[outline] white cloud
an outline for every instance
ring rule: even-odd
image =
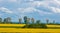
[[[54,0],[54,1],[60,5],[60,1],[58,0]]]
[[[56,13],[60,13],[60,8],[51,7],[52,11],[52,12]]]
[[[60,13],[60,7],[59,9],[60,5],[60,0],[46,0],[44,1],[45,0],[41,1],[42,2],[38,1],[37,4],[36,3],[35,1],[34,1],[36,5],[37,5],[38,4],[38,7],[42,5],[43,8],[47,8],[51,9],[49,10],[52,11],[54,13]],[[44,12],[44,14],[48,13],[46,14],[52,14],[48,12]],[[41,12],[40,10],[39,12]],[[43,10],[44,10],[45,9],[43,9]],[[47,9],[47,11],[48,11],[48,10]],[[42,11],[42,13],[43,13],[43,12]]]
[[[37,13],[38,11],[38,14],[42,15],[51,14],[53,13],[46,12],[36,9],[32,7],[28,7],[30,8],[18,8],[18,11],[23,14],[33,13],[36,12]]]
[[[33,1],[35,0],[31,0],[29,1]]]
[[[32,2],[33,5],[39,6],[44,2],[37,1]]]
[[[10,13],[14,13],[8,9],[4,7],[0,7],[0,10],[3,12]]]
[[[21,13],[31,13],[35,11],[36,10],[32,7],[27,7],[29,8],[18,8],[18,11]]]
[[[0,3],[8,2],[12,3],[15,2],[19,2],[16,0],[0,0]]]
[[[17,0],[7,0],[10,2],[17,2]]]
[[[46,7],[50,9],[51,11],[56,13],[60,13],[59,9],[60,11],[60,9],[55,7],[50,6],[50,4],[57,4],[59,5],[60,3],[60,1],[56,0],[47,0],[39,1],[29,0],[25,0],[26,1],[31,1],[33,2],[29,2],[25,3],[28,5],[24,5],[23,6],[22,8],[18,8],[18,11],[15,12],[17,13],[21,12],[19,13],[30,13],[35,12],[39,12],[39,14],[43,14],[41,13],[46,14],[51,14],[51,13],[44,11],[46,12],[44,12],[40,10],[36,11],[38,10],[34,8],[37,7],[41,6],[46,8]],[[13,13],[12,11],[6,8],[2,7],[1,6],[0,10],[4,11],[2,12]],[[15,0],[9,0],[7,1],[14,2],[18,2],[19,4],[20,5],[21,5],[20,2],[21,1],[23,1],[23,4],[25,4],[24,1],[24,0],[18,0],[19,1]],[[29,7],[24,8],[24,6],[28,6]],[[21,6],[19,6],[17,6],[19,7]],[[54,6],[55,6],[56,5],[54,5]],[[48,10],[47,9],[47,11],[48,11]],[[56,10],[57,10],[57,11],[56,12]]]
[[[42,13],[42,15],[46,15],[47,14],[48,15],[53,13],[41,11],[39,9],[38,13],[41,15]]]
[[[33,0],[23,0],[26,1],[35,1]]]

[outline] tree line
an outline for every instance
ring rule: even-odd
[[[34,18],[29,18],[26,16],[24,16],[23,19],[24,19],[24,23],[27,24],[31,23],[32,24],[37,23],[37,24],[41,23],[41,20],[36,20],[36,23]],[[0,19],[0,23],[12,23],[11,19],[12,21],[11,17],[7,17],[6,19],[5,17],[3,21],[1,17]],[[19,20],[19,24],[22,24],[22,18],[17,19]],[[49,24],[49,19],[46,19],[46,24]],[[55,20],[53,20],[53,25],[55,22]],[[52,24],[52,23],[51,22],[51,24]]]

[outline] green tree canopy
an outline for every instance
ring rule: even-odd
[[[27,23],[27,16],[24,16],[24,21],[26,25]]]
[[[39,24],[40,24],[40,20],[37,20],[36,23]]]

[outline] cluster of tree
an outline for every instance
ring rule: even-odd
[[[1,17],[0,19],[0,23],[10,23],[11,22],[11,18],[9,17],[6,18],[5,17],[3,21]]]
[[[38,20],[36,22],[35,24],[35,20],[36,19],[32,18],[31,19],[32,24],[29,24],[30,20],[30,17],[29,19],[26,15],[24,18],[24,21],[26,25],[21,28],[47,28],[46,24],[39,23],[42,21]]]
[[[45,24],[57,24],[54,19],[51,23],[48,18],[47,20],[46,18],[46,22],[48,23]]]
[[[11,19],[12,21],[11,17],[9,17],[2,19],[1,17],[0,19],[0,23],[11,23],[12,22]],[[30,21],[30,19],[33,24],[35,20],[33,19],[35,18],[31,18],[31,19],[26,16],[24,16],[24,22],[25,24],[29,24]],[[22,22],[22,18],[17,19],[19,20],[19,24],[23,23]]]

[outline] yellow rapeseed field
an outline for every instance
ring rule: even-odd
[[[24,26],[26,24],[0,24],[0,26]]]
[[[27,28],[0,28],[0,32],[8,32],[6,33],[13,32],[11,33],[15,32],[24,33],[60,33],[60,29],[39,29]],[[24,26],[26,24],[0,24],[0,26]],[[60,27],[59,25],[46,25],[49,27],[57,27],[55,26]]]
[[[22,32],[26,33],[27,32],[36,33],[40,33],[38,32],[43,33],[41,32],[49,33],[47,32],[52,33],[60,33],[60,29],[33,29],[29,28],[31,29],[23,28],[25,29],[20,28],[16,29],[18,28],[0,28],[0,32]]]
[[[60,27],[60,25],[47,25],[47,27]]]

